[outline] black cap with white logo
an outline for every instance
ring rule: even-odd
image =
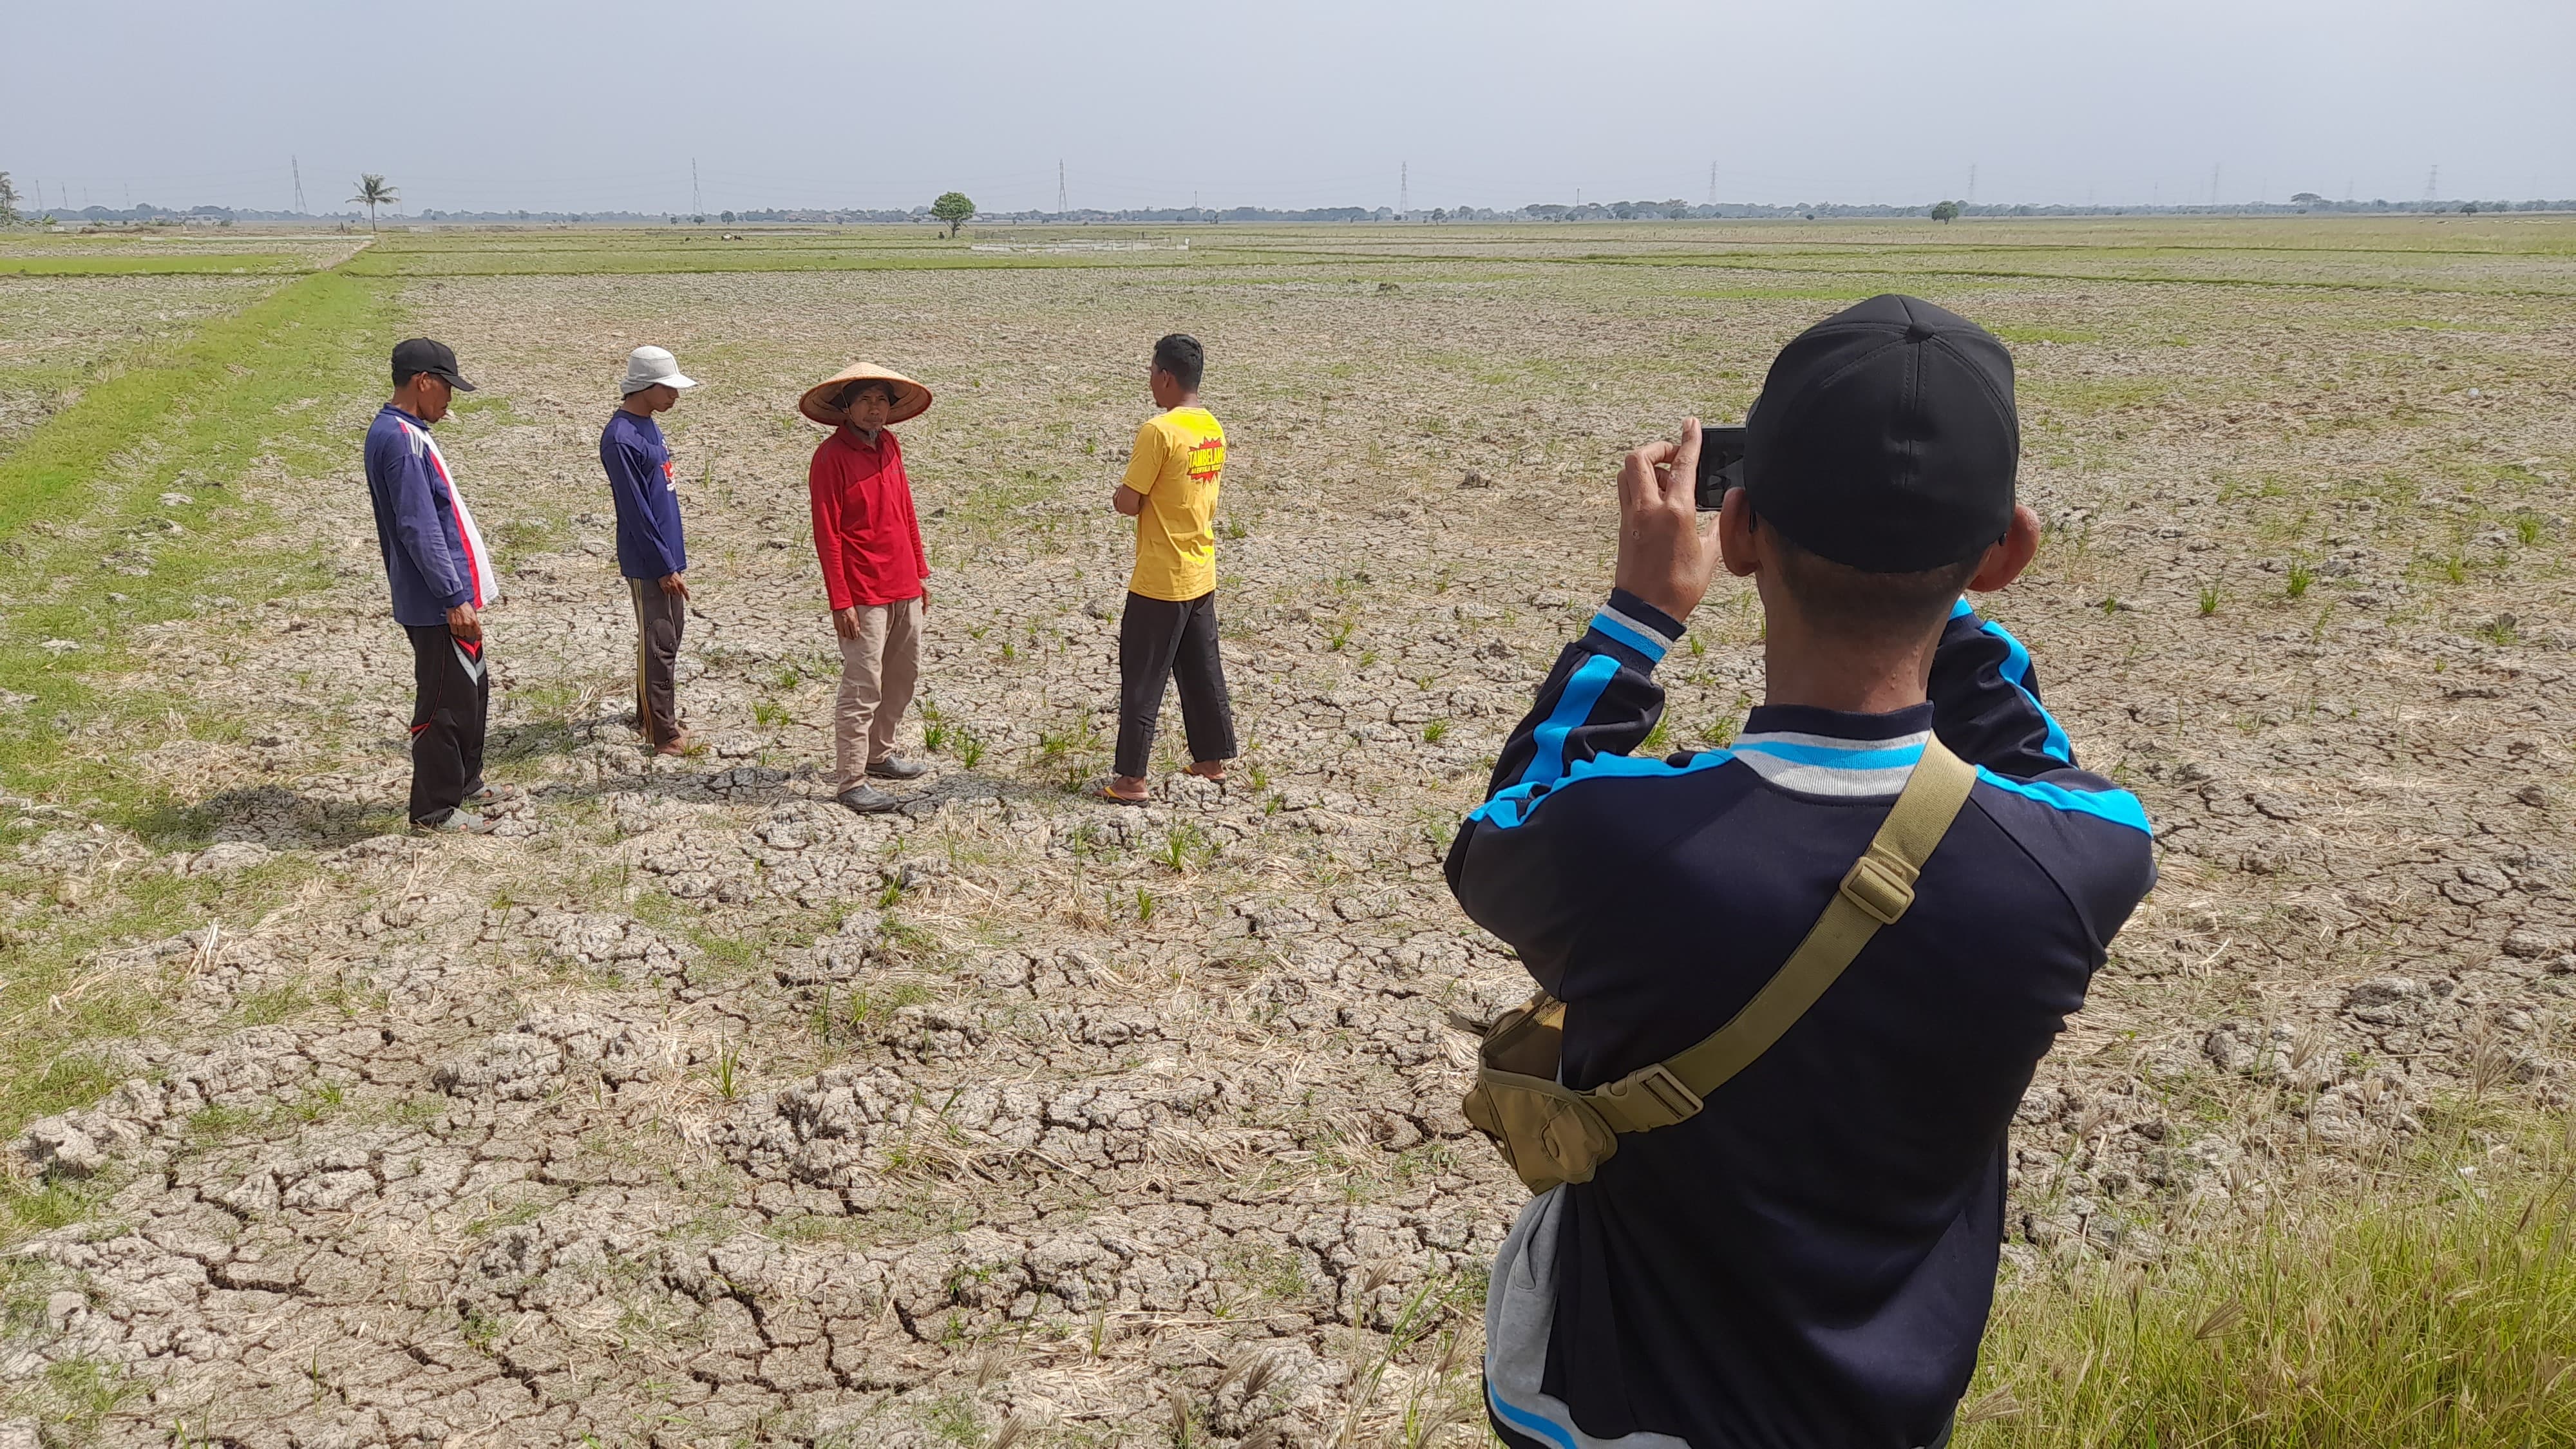
[[[442,343],[428,338],[413,338],[398,343],[392,353],[392,374],[396,387],[401,386],[413,374],[426,373],[438,377],[457,390],[474,392],[475,386],[461,377],[454,351]]]
[[[1865,301],[1810,327],[1782,349],[1747,420],[1745,483],[1754,513],[1811,553],[1868,573],[1917,573],[1961,562],[2002,538],[2012,521],[2019,443],[2012,360],[1998,338],[1954,313],[1916,298],[1888,293]]]

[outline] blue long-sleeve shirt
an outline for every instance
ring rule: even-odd
[[[480,541],[448,478],[424,423],[388,403],[372,421],[364,443],[364,465],[395,618],[404,625],[425,626],[444,622],[450,607],[484,605],[489,562],[478,572],[476,554]]]
[[[1516,948],[1536,984],[1566,1002],[1562,1080],[1584,1090],[1675,1054],[1714,1032],[1779,969],[1876,831],[1931,734],[1979,770],[1969,801],[1923,869],[1911,910],[1875,935],[1835,984],[1776,1044],[1680,1124],[1625,1137],[1594,1179],[1534,1198],[1496,1264],[1488,1306],[1488,1409],[1515,1446],[1631,1443],[1665,1449],[1913,1449],[1936,1436],[1970,1379],[1991,1299],[2003,1226],[2007,1126],[2031,1077],[2154,875],[2149,824],[2136,798],[2077,768],[2065,732],[2042,706],[2023,645],[1961,604],[1941,635],[1926,704],[1878,716],[1771,705],[1753,710],[1730,748],[1659,760],[1633,757],[1664,707],[1652,673],[1681,626],[1635,597],[1619,594],[1564,652],[1499,759],[1489,798],[1462,827],[1446,868],[1467,914]]]
[[[670,454],[656,422],[622,409],[613,413],[599,440],[601,460],[608,479],[617,517],[617,548],[621,573],[628,578],[653,580],[684,571],[687,567],[683,529]]]

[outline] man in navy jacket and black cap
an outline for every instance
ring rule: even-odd
[[[460,374],[454,351],[434,339],[418,338],[399,342],[392,355],[393,394],[370,425],[364,448],[365,470],[395,618],[405,630],[414,653],[416,704],[410,727],[413,773],[408,810],[413,827],[422,831],[483,833],[489,824],[474,808],[498,798],[481,777],[491,683],[481,612],[498,598],[497,577],[471,512],[429,430],[446,416],[455,392],[475,390]]]
[[[1523,1210],[1494,1268],[1488,1302],[1487,1403],[1497,1433],[1522,1449],[1914,1449],[1947,1443],[1990,1308],[2003,1228],[2007,1127],[2029,1080],[2154,876],[2149,823],[2135,797],[2078,768],[2067,734],[2043,706],[2026,648],[1962,598],[2011,584],[2036,552],[2038,519],[2014,497],[2019,443],[2009,354],[1975,324],[1916,298],[1881,295],[1817,324],[1783,349],[1749,418],[1743,481],[1704,528],[1694,513],[1698,424],[1625,460],[1615,587],[1592,626],[1559,657],[1446,862],[1453,891],[1564,1007],[1561,1085],[1582,1092],[1653,1066],[1710,1037],[1772,979],[1843,885],[1934,737],[1975,772],[1965,802],[1922,864],[1910,907],[1876,932],[1787,1031],[1679,1121],[1623,1135],[1590,1179],[1549,1188]],[[1752,582],[1765,609],[1765,694],[1730,747],[1658,761],[1632,757],[1663,711],[1653,672],[1719,568]]]

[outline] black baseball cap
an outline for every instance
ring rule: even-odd
[[[401,386],[413,374],[426,373],[438,377],[459,391],[475,391],[475,386],[461,377],[454,351],[443,343],[427,338],[415,338],[398,342],[392,353],[392,374],[396,387]]]
[[[2019,441],[2011,356],[1996,337],[1964,318],[1915,297],[1887,294],[1871,298],[1808,328],[1779,352],[1747,421],[1744,484],[1756,515],[1811,553],[1868,573],[1918,573],[1959,563],[2004,537],[2013,514]]]

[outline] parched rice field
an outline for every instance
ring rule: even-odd
[[[2081,761],[2138,792],[2157,825],[2161,876],[2013,1125],[2011,1242],[1962,1445],[2532,1445],[2576,1440],[2576,1274],[2567,1215],[2576,948],[2576,599],[2568,566],[2576,440],[2576,220],[2478,216],[2395,220],[1147,229],[420,233],[0,244],[0,1132],[13,1139],[0,1226],[0,1445],[1458,1445],[1479,1443],[1482,1275],[1523,1193],[1457,1111],[1477,1028],[1529,990],[1513,959],[1448,900],[1439,857],[1545,667],[1607,590],[1618,455],[1690,415],[1739,419],[1780,342],[1849,299],[1907,290],[1983,321],[2017,354],[2027,500],[2048,523],[2033,575],[1987,607],[2023,639]],[[439,436],[500,557],[493,775],[526,789],[492,837],[402,834],[409,652],[389,618],[357,451],[396,338],[444,338],[480,385]],[[934,565],[923,700],[904,737],[937,767],[899,815],[853,818],[830,800],[834,648],[807,533],[800,389],[857,357],[923,378],[939,403],[901,429]],[[1147,811],[1102,804],[1129,534],[1106,505],[1146,399],[1145,351],[1166,330],[1199,335],[1230,448],[1219,601],[1245,756],[1221,787],[1179,776],[1172,709]],[[629,724],[633,638],[595,446],[626,351],[652,341],[705,383],[667,417],[694,562],[680,697],[703,751],[650,759]],[[1723,583],[1667,666],[1669,749],[1724,745],[1760,691],[1758,608]]]

